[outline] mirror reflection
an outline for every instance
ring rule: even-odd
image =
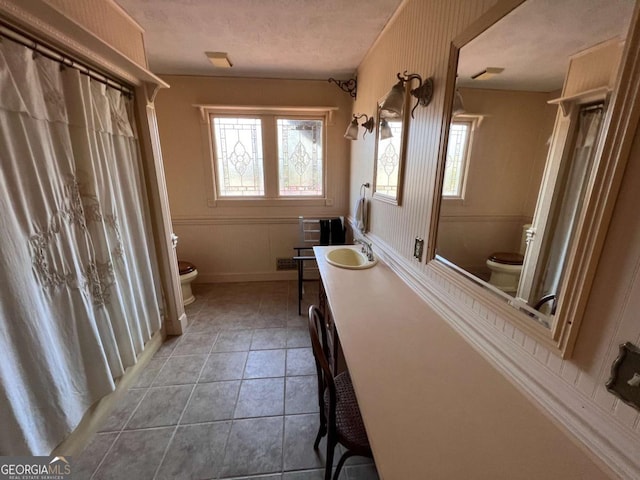
[[[406,134],[405,119],[407,110],[406,103],[400,114],[381,109],[380,102],[377,107],[376,156],[374,178],[374,198],[398,205],[400,204],[401,194],[404,141]]]
[[[562,293],[562,277],[576,227],[589,192],[589,181],[597,163],[597,147],[607,103],[616,75],[626,33],[632,15],[633,3],[622,0],[528,0],[462,48],[459,53],[456,87],[446,155],[436,254],[488,285],[489,289],[500,292],[516,306],[543,313],[536,316],[543,325],[551,327],[551,318]]]

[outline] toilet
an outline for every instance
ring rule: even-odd
[[[195,280],[198,275],[198,272],[194,264],[186,261],[178,261],[179,272],[184,306],[191,304],[195,301],[195,297],[192,292],[191,283]]]
[[[486,259],[486,264],[491,272],[489,283],[508,294],[513,296],[517,293],[526,247],[526,233],[532,224],[525,224],[522,228],[522,234],[519,252],[494,252]]]

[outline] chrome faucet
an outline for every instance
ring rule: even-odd
[[[362,253],[364,253],[369,261],[373,261],[374,259],[372,248],[372,243],[369,243],[361,239],[355,239],[354,242],[362,245],[361,250]]]

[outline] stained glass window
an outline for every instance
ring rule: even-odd
[[[238,107],[237,112],[231,107],[220,107],[220,111],[210,111],[214,169],[217,197],[228,200],[244,198],[250,199],[273,200],[284,198],[299,197],[301,202],[308,200],[317,202],[317,198],[324,196],[325,159],[324,154],[325,116],[312,110],[304,113],[266,108],[266,112],[249,110]]]
[[[470,122],[452,122],[450,128],[446,162],[442,193],[443,197],[451,197],[458,198],[463,197],[464,189],[464,179],[466,167],[467,155],[470,136],[471,126]]]
[[[213,130],[216,154],[218,192],[219,196],[264,196],[264,182],[261,120],[257,118],[245,118],[213,117]]]
[[[311,119],[294,119],[278,118],[277,122],[278,150],[279,196],[323,196],[323,121]]]
[[[387,119],[388,126],[391,130],[392,135],[389,139],[379,140],[378,149],[376,171],[376,193],[387,195],[393,197],[397,197],[398,184],[399,180],[399,166],[402,136],[402,120]]]

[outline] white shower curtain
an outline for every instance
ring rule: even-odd
[[[135,362],[145,343],[160,327],[159,288],[138,160],[137,142],[130,118],[131,102],[116,90],[95,81],[73,69],[62,69],[59,64],[3,38],[0,49],[0,260],[0,455],[46,455],[75,428],[90,405],[114,389],[114,380]]]
[[[536,270],[536,276],[535,287],[530,298],[533,305],[546,295],[551,294],[558,295],[566,259],[583,204],[588,183],[593,169],[598,138],[601,130],[601,126],[604,115],[604,106],[600,104],[582,108],[578,116],[575,141],[572,152],[566,159],[565,171],[560,183],[556,186],[552,213],[547,232],[543,249]]]

